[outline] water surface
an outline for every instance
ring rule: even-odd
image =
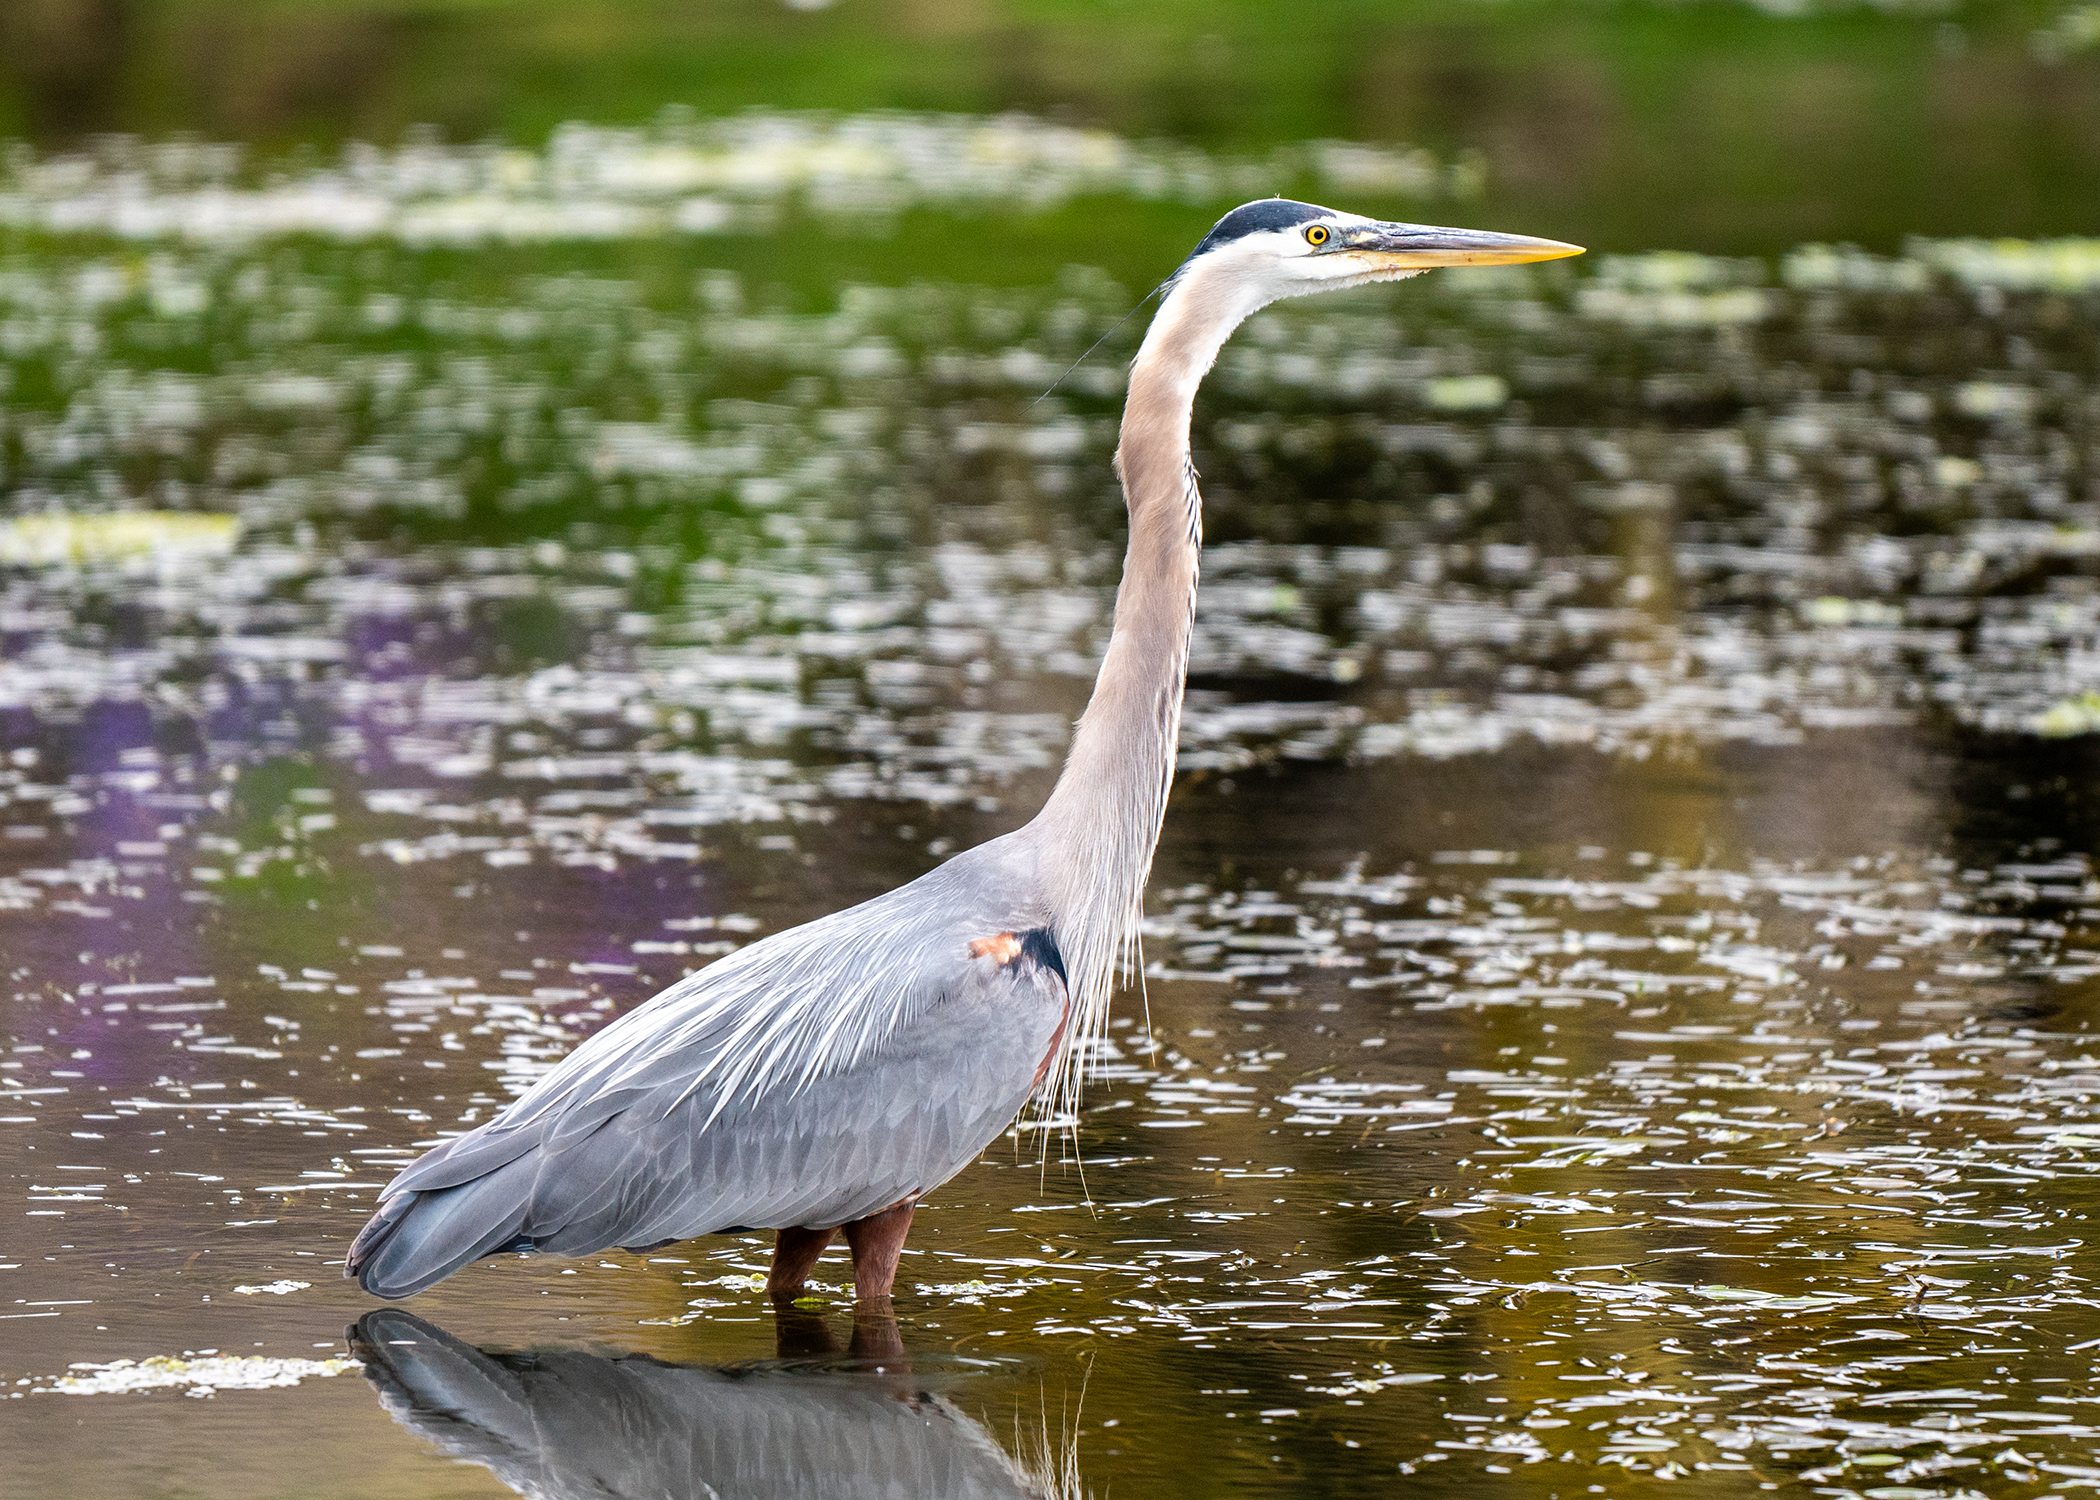
[[[7,962],[0,1442],[35,1494],[568,1494],[858,1466],[918,1493],[1323,1494],[1405,1484],[1621,1495],[1671,1480],[1881,1496],[2054,1493],[2098,1479],[2087,1180],[2100,887],[2090,787],[2100,688],[2093,245],[1920,241],[1900,258],[1808,246],[1774,262],[1660,254],[1424,282],[1262,314],[1226,353],[1198,411],[1209,529],[1183,765],[1147,905],[1144,985],[1124,997],[1075,1128],[1015,1132],[928,1204],[905,1260],[895,1328],[855,1326],[838,1260],[813,1303],[783,1321],[759,1293],[764,1237],[715,1237],[643,1257],[490,1261],[379,1319],[334,1263],[396,1165],[499,1108],[603,1020],[734,947],[888,887],[1029,816],[1047,789],[1103,640],[1122,538],[1107,462],[1133,324],[1043,402],[1035,399],[1179,252],[1015,277],[996,235],[911,155],[981,128],[883,120],[854,138],[896,148],[823,176],[824,124],[622,178],[436,150],[213,186],[199,156],[32,162],[0,196],[6,518],[0,521],[0,950]],[[1072,188],[1116,208],[1140,248],[1158,210],[1112,172]],[[1086,141],[1003,123],[991,135],[1060,162]],[[634,1424],[621,1478],[594,1448],[615,1408]],[[862,227],[870,181],[903,198],[881,236]],[[969,188],[996,204],[1048,167]]]

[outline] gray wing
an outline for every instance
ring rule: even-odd
[[[594,1036],[495,1121],[432,1151],[393,1180],[347,1265],[373,1292],[406,1296],[475,1258],[508,1247],[578,1255],[610,1245],[647,1245],[728,1228],[826,1227],[865,1216],[939,1185],[975,1157],[1020,1111],[1061,1042],[1069,1002],[1056,943],[1012,875],[995,842],[887,896],[763,941],[684,981]]]

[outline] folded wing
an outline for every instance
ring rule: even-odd
[[[1031,905],[958,860],[889,895],[753,945],[694,975],[592,1037],[497,1119],[428,1153],[395,1178],[345,1266],[376,1294],[405,1297],[476,1258],[514,1248],[580,1255],[612,1245],[645,1246],[729,1228],[826,1227],[866,1216],[939,1185],[975,1157],[1022,1109],[1063,1034],[1068,1001],[1061,959],[1049,930],[1028,925]]]

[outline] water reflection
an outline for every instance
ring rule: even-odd
[[[537,1500],[595,1497],[890,1495],[937,1500],[1043,1497],[1051,1492],[954,1402],[926,1388],[905,1360],[894,1319],[861,1320],[843,1359],[820,1317],[783,1310],[779,1329],[781,1363],[718,1368],[669,1364],[641,1354],[607,1357],[570,1350],[505,1355],[475,1348],[419,1317],[391,1309],[367,1314],[347,1334],[393,1419],[461,1460],[485,1466],[506,1485]]]

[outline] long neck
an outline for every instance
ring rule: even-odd
[[[1253,309],[1200,275],[1186,277],[1170,292],[1133,363],[1116,462],[1129,511],[1129,539],[1109,645],[1058,783],[1034,825],[1042,841],[1042,867],[1072,993],[1076,1039],[1099,1035],[1117,962],[1134,961],[1144,888],[1162,825],[1172,776],[1191,636],[1201,534],[1200,500],[1188,447],[1194,393],[1231,330]],[[1056,1109],[1076,1102],[1077,1060],[1045,1102]]]

